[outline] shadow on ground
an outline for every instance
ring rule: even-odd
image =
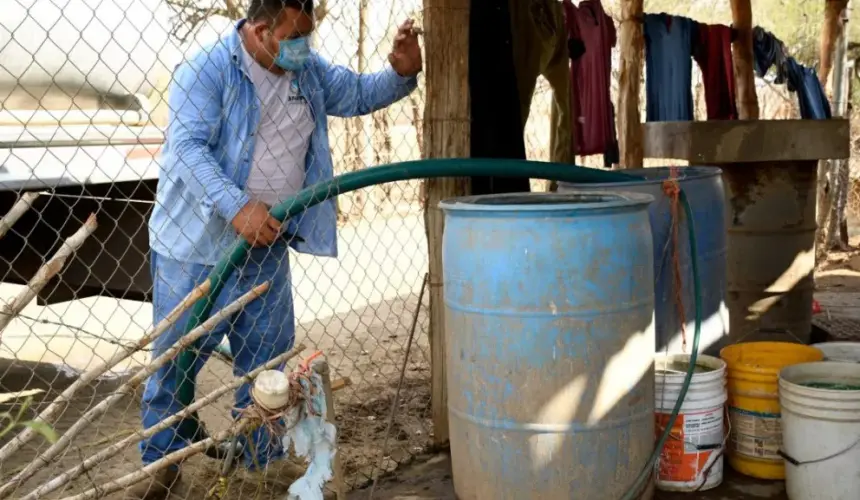
[[[381,481],[374,492],[373,500],[455,500],[455,496],[453,487],[450,456],[443,454],[432,456]],[[657,492],[655,500],[786,500],[783,483],[778,481],[756,481],[727,469],[725,479],[720,487],[706,492],[690,493],[673,493]],[[369,500],[370,489],[366,488],[349,493],[349,500]]]

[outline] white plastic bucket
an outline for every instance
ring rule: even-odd
[[[723,454],[725,445],[724,408],[727,399],[725,374],[727,365],[719,358],[699,354],[696,363],[697,371],[693,377],[679,414],[658,460],[657,475],[657,488],[666,491],[691,491],[711,489],[719,485],[723,478]],[[680,394],[690,360],[690,355],[673,354],[669,355],[658,355],[655,360],[655,416],[657,437],[663,432]]]
[[[832,342],[818,343],[811,346],[823,351],[825,361],[835,361],[856,363],[860,363],[860,342],[851,342],[843,341],[841,342]]]
[[[794,365],[781,370],[779,380],[783,444],[781,454],[785,460],[786,491],[789,498],[797,500],[817,499],[838,500],[856,500],[860,491],[860,476],[857,472],[860,461],[860,364],[839,362],[819,362]],[[842,384],[851,388],[823,388],[809,387],[810,383],[834,385]]]

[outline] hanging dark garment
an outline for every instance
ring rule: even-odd
[[[471,157],[476,158],[493,158],[526,159],[523,125],[512,47],[511,20],[508,0],[471,0],[470,34],[469,39],[469,83],[471,99]],[[529,178],[497,177],[472,177],[472,194],[492,194],[530,191]]]

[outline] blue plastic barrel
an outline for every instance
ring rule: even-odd
[[[728,309],[726,305],[727,263],[726,257],[727,241],[725,196],[720,168],[711,167],[678,167],[679,185],[685,191],[693,213],[698,253],[698,265],[702,287],[703,317],[700,351],[716,356],[729,341],[730,326]],[[559,184],[559,192],[587,190],[637,192],[652,195],[656,200],[649,206],[650,220],[653,234],[656,314],[656,351],[661,352],[680,353],[682,345],[681,322],[676,303],[673,267],[671,201],[663,192],[663,182],[670,178],[670,168],[653,168],[625,170],[629,174],[644,177],[643,181],[602,184]],[[686,321],[687,353],[691,347],[694,328],[694,299],[692,273],[686,218],[681,212],[682,223],[679,229],[679,251],[683,295],[684,317]]]
[[[654,446],[654,303],[652,239],[647,209],[653,197],[635,193],[591,193],[556,194],[536,193],[466,197],[441,203],[446,215],[443,252],[449,430],[455,492],[460,500],[547,499],[607,500],[620,498],[644,467]]]

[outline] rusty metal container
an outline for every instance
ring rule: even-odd
[[[648,206],[654,197],[637,193],[575,192],[562,194],[519,194],[467,197],[441,203],[446,216],[443,250],[446,316],[446,366],[451,451],[455,492],[459,500],[554,499],[600,500],[621,498],[645,465],[654,445],[654,293],[653,252]],[[651,487],[642,498],[652,498]]]
[[[643,179],[627,182],[588,184],[559,183],[559,192],[574,190],[594,190],[635,192],[650,194],[656,200],[648,206],[653,238],[654,258],[656,319],[656,352],[689,353],[695,324],[695,299],[692,276],[692,262],[689,249],[687,219],[681,214],[677,249],[680,267],[682,300],[686,330],[687,350],[683,350],[682,316],[678,312],[673,263],[673,237],[672,200],[663,192],[663,183],[670,178],[671,172],[669,167],[654,167],[642,169],[628,169],[623,172]],[[697,259],[702,287],[702,324],[700,351],[718,357],[720,349],[729,343],[730,320],[726,300],[727,274],[727,223],[725,215],[725,195],[720,168],[691,166],[679,168],[677,182],[686,195],[693,215],[698,251]]]
[[[728,203],[726,207],[728,222],[728,282],[727,299],[731,314],[731,337],[733,342],[759,340],[809,342],[814,288],[817,161],[785,162],[722,165]]]

